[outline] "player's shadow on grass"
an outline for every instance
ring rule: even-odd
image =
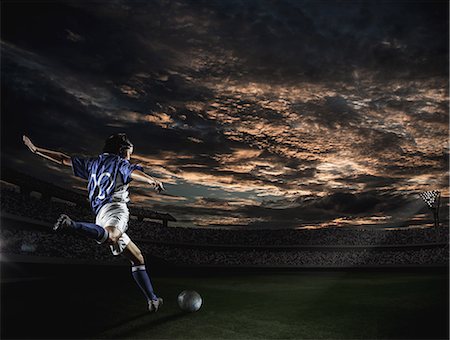
[[[155,319],[153,315],[147,312],[132,317],[122,321],[110,327],[110,329],[126,327],[127,328],[121,331],[115,332],[111,335],[116,338],[121,338],[130,336],[137,333],[142,330],[148,330],[148,329],[180,318],[187,315],[188,313],[180,312],[173,314],[160,317]],[[150,318],[149,322],[144,322],[138,325],[132,325],[132,327],[127,327],[127,324],[144,318]]]

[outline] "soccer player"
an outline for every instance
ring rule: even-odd
[[[96,223],[74,221],[65,214],[60,216],[54,226],[54,230],[65,228],[73,230],[94,240],[100,244],[109,244],[113,255],[121,254],[131,261],[132,267],[132,276],[148,300],[148,308],[150,312],[157,312],[164,300],[154,293],[151,281],[145,267],[144,258],[140,250],[125,232],[128,228],[129,212],[127,205],[129,201],[128,185],[133,179],[150,185],[158,192],[165,190],[162,183],[144,172],[142,166],[130,163],[130,158],[133,151],[133,145],[124,133],[112,135],[106,139],[102,154],[96,157],[88,158],[77,157],[35,146],[27,136],[23,136],[23,142],[33,153],[61,165],[71,166],[75,176],[88,180],[88,189],[90,205],[96,216]]]

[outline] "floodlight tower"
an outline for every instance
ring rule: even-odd
[[[434,190],[432,191],[426,191],[419,194],[422,199],[424,200],[428,207],[433,213],[434,219],[434,223],[435,227],[439,227],[439,219],[440,199],[441,193],[438,191]]]

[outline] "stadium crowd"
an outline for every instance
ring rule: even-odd
[[[165,228],[159,224],[151,225],[147,222],[134,221],[131,223],[133,232],[140,238],[161,242],[172,243],[180,243],[210,245],[237,245],[270,246],[320,245],[353,246],[388,245],[403,245],[437,243],[448,243],[448,228],[430,228],[396,229],[389,230],[381,229],[343,228],[299,229],[276,229],[272,230],[264,229],[260,230],[200,228],[173,227]]]
[[[41,221],[53,223],[60,215],[63,212],[73,217],[78,220],[92,220],[93,216],[87,205],[85,206],[78,206],[72,203],[52,200],[47,200],[33,196],[22,194],[10,188],[6,188],[2,187],[0,193],[0,203],[1,211],[13,214],[19,216],[26,217]]]
[[[173,227],[164,227],[161,223],[131,218],[128,234],[139,243],[144,252],[173,263],[197,265],[231,265],[312,266],[320,264],[324,266],[383,265],[438,265],[448,263],[448,227],[388,230],[366,229],[341,229],[337,228],[304,230],[283,229],[275,230],[237,230]],[[15,216],[26,217],[48,224],[48,228],[30,229],[3,225],[0,231],[0,252],[7,254],[32,254],[38,256],[84,259],[107,260],[113,259],[108,248],[69,233],[52,233],[50,226],[63,211],[75,219],[92,221],[94,217],[88,207],[60,201],[42,199],[23,194],[10,188],[1,187],[1,212]],[[322,248],[308,249],[300,246],[326,246],[330,249]],[[371,249],[375,246],[395,246],[391,249]],[[395,248],[403,245],[416,245],[416,247]],[[425,244],[442,244],[431,248]],[[350,246],[349,248],[336,249],[336,246]],[[359,248],[351,246],[367,246],[367,248]],[[133,216],[133,205],[129,209]],[[295,249],[288,246],[297,246]]]
[[[11,228],[6,228],[2,227],[0,231],[0,253],[7,254],[13,254],[75,259],[86,259],[105,260],[109,261],[112,257],[107,247],[99,246],[94,242],[89,241],[70,234],[62,234],[56,235],[50,232]]]
[[[366,266],[389,265],[443,265],[448,264],[448,247],[430,248],[384,250],[358,249],[332,250],[317,249],[313,250],[305,250],[299,249],[270,251],[266,249],[250,250],[223,250],[217,249],[179,248],[171,246],[154,245],[150,247],[143,246],[145,253],[164,258],[167,262],[189,265],[217,265],[240,266],[335,266]]]

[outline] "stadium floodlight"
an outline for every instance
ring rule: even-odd
[[[422,199],[424,200],[428,207],[433,213],[434,219],[434,223],[435,227],[439,227],[439,219],[440,199],[441,193],[438,191],[434,190],[432,191],[426,191],[419,194]]]

